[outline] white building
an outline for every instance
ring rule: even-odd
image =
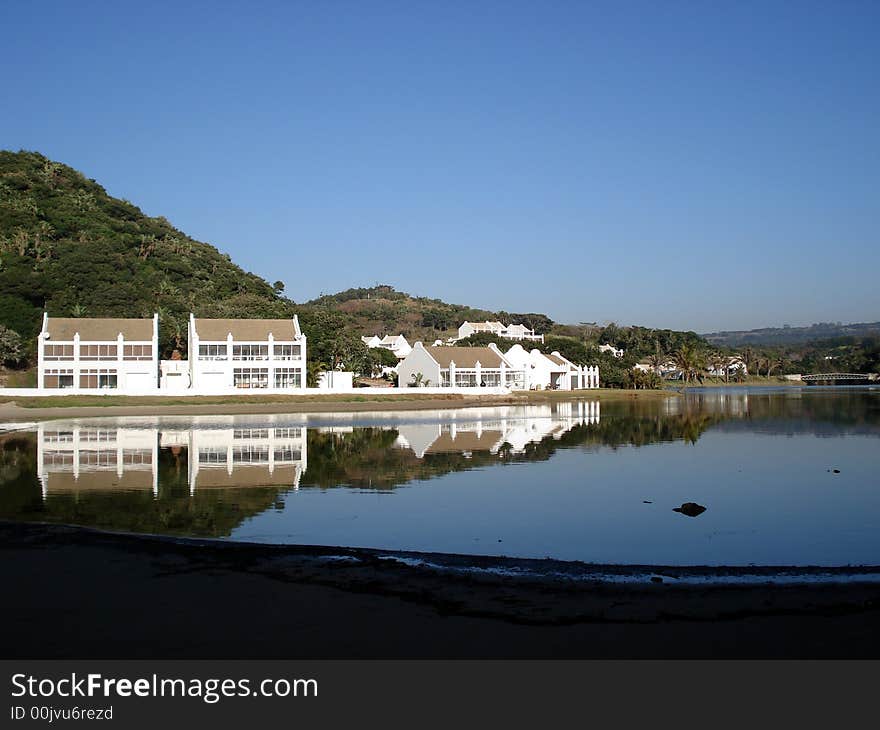
[[[616,348],[612,345],[608,344],[601,344],[598,348],[601,354],[606,352],[611,353],[613,357],[620,359],[624,356],[624,350]]]
[[[56,318],[44,313],[41,332],[38,337],[38,390],[70,389],[75,392],[112,391],[122,394],[139,394],[153,392],[158,388],[158,315],[143,319],[93,318]]]
[[[368,348],[377,348],[389,350],[399,359],[403,359],[411,352],[412,348],[406,339],[401,333],[397,335],[387,335],[381,338],[376,335],[368,337],[362,335],[361,339]]]
[[[302,334],[297,315],[290,319],[199,319],[191,314],[189,323],[188,354],[191,388],[199,392],[214,393],[243,389],[248,390],[290,391],[304,389],[306,385],[306,336]]]
[[[527,352],[518,342],[505,353],[505,357],[513,366],[526,372],[528,389],[544,389],[567,390],[599,388],[599,378],[598,367],[582,367],[576,365],[555,351],[548,355],[536,349]]]
[[[526,340],[544,342],[544,336],[535,334],[534,330],[528,328],[521,324],[503,325],[500,321],[473,322],[465,321],[458,329],[457,341],[479,333],[489,333],[503,338],[515,340]]]
[[[420,342],[416,342],[411,352],[398,366],[398,383],[401,388],[417,383],[427,387],[506,387],[514,389],[526,389],[526,371],[511,364],[494,344],[483,347],[432,346],[426,347]]]

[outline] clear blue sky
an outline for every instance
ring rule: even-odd
[[[285,280],[289,296],[299,301],[353,286],[389,283],[409,292],[492,309],[546,312],[561,322],[609,321],[705,330],[880,319],[880,2],[832,2],[420,2],[91,2],[4,3],[0,147],[36,150],[80,169],[117,195],[230,253],[235,261],[270,280]]]

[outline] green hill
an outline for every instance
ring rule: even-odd
[[[73,169],[34,152],[0,151],[0,323],[20,334],[26,345],[32,348],[44,306],[54,316],[150,316],[158,310],[162,321],[162,346],[166,353],[185,340],[186,320],[191,310],[201,316],[284,317],[293,312],[292,304],[263,279],[242,269],[211,245],[192,239],[161,217],[149,217],[130,202],[109,196],[102,186]]]

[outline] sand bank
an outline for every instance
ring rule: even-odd
[[[852,580],[851,571],[800,571],[801,577],[787,583],[780,569],[728,569],[626,568],[542,561],[390,553],[386,551],[276,546],[114,534],[79,528],[0,523],[2,557],[4,648],[6,658],[451,658],[872,657],[880,657],[880,568],[863,571],[871,580]],[[736,582],[746,574],[757,575],[757,581]]]

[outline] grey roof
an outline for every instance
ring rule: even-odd
[[[195,328],[199,339],[205,341],[225,341],[230,331],[236,341],[266,341],[271,332],[275,340],[287,341],[294,340],[300,334],[294,323],[293,319],[205,319],[195,318]]]
[[[483,368],[500,368],[502,359],[496,351],[488,347],[429,346],[425,348],[432,357],[437,361],[441,368],[449,368],[450,362],[454,361],[457,368],[474,368],[478,360]]]
[[[143,341],[151,341],[153,337],[153,318],[137,319],[109,318],[61,318],[47,317],[47,329],[50,341],[72,341],[78,331],[81,340],[88,341],[115,341],[121,333],[126,340]]]

